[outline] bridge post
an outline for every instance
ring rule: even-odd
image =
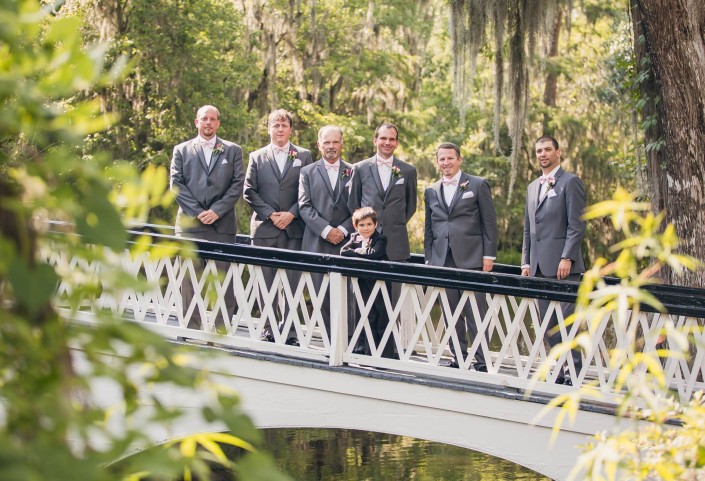
[[[330,339],[330,351],[329,366],[341,366],[343,363],[343,354],[347,348],[348,334],[348,325],[347,290],[348,278],[338,273],[330,273],[329,278],[330,324],[331,328]]]

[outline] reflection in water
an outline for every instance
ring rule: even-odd
[[[462,481],[547,480],[549,479],[521,466],[481,453],[453,446],[400,436],[362,431],[329,429],[264,429],[265,447],[276,460],[279,467],[297,481]]]

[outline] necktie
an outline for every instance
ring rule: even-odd
[[[331,164],[326,162],[325,165],[325,167],[328,171],[333,170],[337,171],[338,170],[338,166],[337,163]]]
[[[275,154],[280,153],[288,153],[288,151],[286,147],[273,147],[273,150]]]
[[[549,190],[555,183],[555,178],[550,175],[542,175],[539,179],[541,186],[539,201],[540,203],[545,198]]]
[[[449,179],[443,178],[442,181],[442,185],[445,186],[456,186],[458,185],[458,181],[454,179]]]
[[[386,160],[379,157],[377,157],[377,161],[376,161],[378,166],[382,166],[383,165],[391,169],[392,167],[393,162],[393,158],[388,159]]]
[[[201,140],[200,144],[203,149],[207,148],[213,150],[215,147],[215,138],[208,140]]]

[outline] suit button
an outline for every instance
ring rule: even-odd
[[[336,206],[335,205],[333,209],[334,211],[339,209],[338,208],[337,206]]]

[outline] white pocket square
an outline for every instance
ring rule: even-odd
[[[553,190],[549,190],[547,194],[547,197],[555,197],[557,195],[555,191]]]
[[[474,193],[471,191],[463,193],[461,198],[463,199],[470,198],[474,197]]]
[[[401,178],[395,182],[395,185],[399,185],[404,184],[404,178]]]
[[[227,160],[228,159],[223,159],[221,162],[221,164],[226,164],[228,163]]]
[[[300,167],[302,164],[301,160],[297,158],[297,159],[294,160],[292,166],[295,167]]]

